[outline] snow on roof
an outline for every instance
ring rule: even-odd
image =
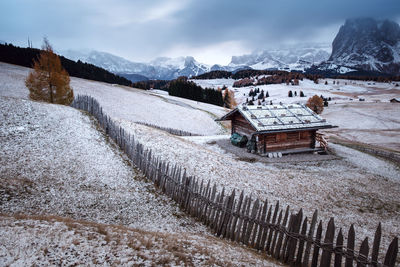
[[[228,120],[230,116],[236,112],[238,112],[255,128],[257,132],[282,131],[291,131],[291,130],[311,128],[313,129],[330,128],[334,127],[303,104],[282,104],[278,105],[263,105],[253,106],[241,105],[221,118],[220,120]]]

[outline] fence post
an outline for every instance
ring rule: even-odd
[[[324,246],[322,247],[321,266],[330,266],[331,260],[331,256],[333,248],[334,233],[335,233],[334,219],[332,218],[331,218],[328,223],[324,241]]]
[[[337,238],[335,252],[334,267],[338,267],[342,266],[342,255],[341,255],[343,252],[343,238],[342,229],[340,228]]]
[[[354,228],[353,224],[352,224],[349,230],[347,242],[347,247],[346,251],[348,256],[346,258],[345,263],[345,267],[352,267],[353,265],[354,252],[355,234]]]
[[[316,245],[315,243],[314,247],[312,260],[311,267],[317,267],[319,254],[319,248],[321,244],[320,239],[321,241],[322,231],[322,221],[320,221],[317,229],[315,241],[316,241]]]
[[[399,238],[395,237],[390,244],[387,252],[385,257],[384,264],[385,265],[389,267],[394,267],[396,262],[396,259],[398,251],[398,239]]]

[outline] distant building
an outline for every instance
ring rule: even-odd
[[[391,101],[389,102],[394,103],[400,103],[400,98],[394,98],[389,100]]]
[[[247,136],[247,138],[255,143],[255,149],[257,153],[262,154],[273,152],[310,152],[320,150],[316,148],[316,141],[320,141],[322,146],[326,148],[327,144],[321,134],[317,133],[318,130],[336,127],[328,123],[305,105],[297,104],[286,105],[282,104],[281,105],[249,106],[241,105],[218,120],[231,120],[232,124],[232,134],[236,133]]]

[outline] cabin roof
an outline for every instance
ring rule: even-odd
[[[278,105],[249,105],[251,106],[244,105],[240,105],[236,108],[218,120],[232,120],[232,115],[238,112],[255,128],[257,132],[280,132],[297,130],[331,128],[336,127],[326,122],[327,121],[302,104],[282,104]]]

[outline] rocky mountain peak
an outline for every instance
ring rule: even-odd
[[[363,70],[384,72],[394,74],[399,74],[400,66],[400,27],[396,22],[388,20],[381,21],[370,18],[356,18],[346,20],[345,24],[341,27],[332,44],[332,54],[328,60],[336,64]]]

